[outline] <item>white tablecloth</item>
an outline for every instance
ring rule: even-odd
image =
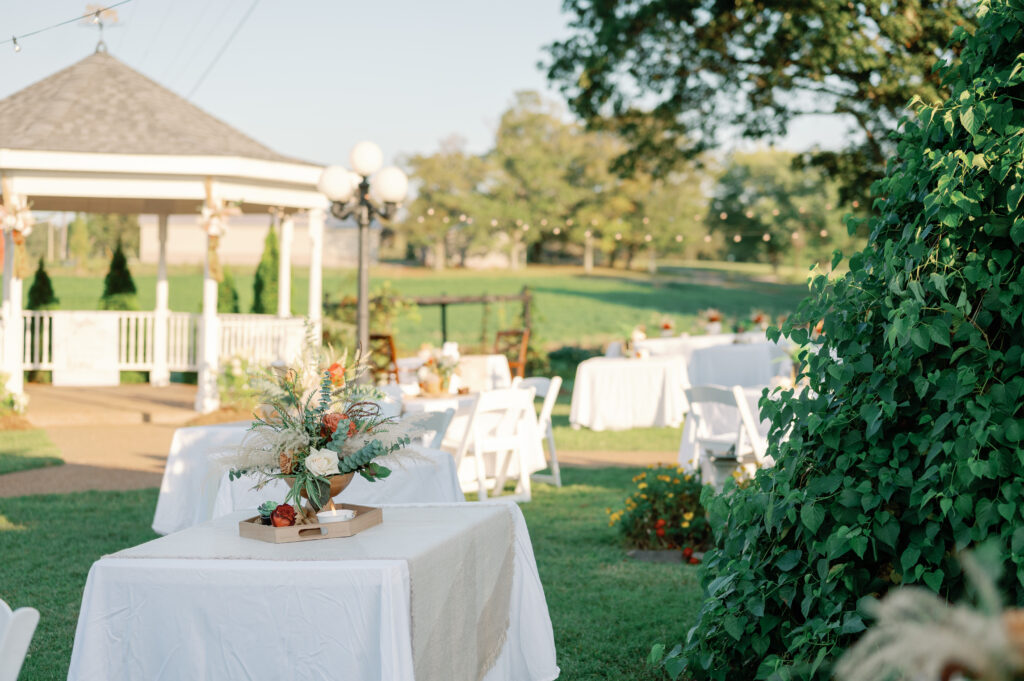
[[[452,542],[494,513],[511,513],[514,554],[506,639],[484,681],[550,681],[558,677],[551,626],[526,527],[518,507],[499,504],[384,508],[384,523],[349,538],[276,545],[238,538],[237,521],[246,515],[240,512],[99,560],[92,567],[85,587],[68,677],[69,681],[113,681],[203,679],[261,680],[342,679],[349,681],[414,681],[414,665],[419,664],[412,631],[423,631],[424,622],[412,623],[418,595],[410,580],[410,568],[426,559],[449,561],[427,574],[420,568],[419,583],[439,581],[471,559],[472,543],[459,550],[448,550]],[[452,660],[452,668],[465,666],[463,657],[487,645],[472,635],[442,637],[447,628],[438,622],[430,641]],[[479,584],[459,584],[456,588],[479,589]]]
[[[404,404],[404,413],[409,414],[444,411],[450,408],[455,409],[456,413],[450,425],[442,446],[446,451],[455,454],[464,437],[468,423],[469,413],[477,396],[471,395],[453,395],[449,397],[416,397],[406,398]],[[511,462],[508,473],[514,477],[519,475],[519,463],[523,466],[527,475],[547,468],[540,431],[535,412],[529,411],[524,416],[524,420],[519,424],[524,436],[524,442],[519,451],[519,462]],[[475,489],[477,484],[476,472],[472,461],[467,455],[458,471],[458,478],[465,489]],[[492,457],[484,457],[488,475],[493,475],[494,462]]]
[[[681,422],[685,407],[686,365],[681,357],[666,357],[642,359],[621,359],[598,357],[585,360],[579,364],[573,389],[570,417],[571,424],[597,430],[618,430],[642,427],[678,426]]]
[[[774,343],[762,343],[723,345],[694,350],[688,366],[688,376],[690,385],[699,386],[707,385],[757,387],[777,384],[783,380],[791,380],[792,372],[792,362],[784,348]]]
[[[229,483],[225,472],[214,460],[214,455],[239,445],[246,433],[250,424],[243,423],[181,428],[175,432],[165,469],[152,527],[157,533],[167,534],[203,523],[224,513],[243,508],[253,508],[265,500],[283,500],[286,484],[279,480],[259,492],[251,491],[253,481],[247,477]],[[338,500],[363,504],[455,502],[464,500],[458,484],[453,460],[449,454],[420,447],[413,447],[424,459],[405,459],[403,466],[393,465],[393,474],[386,479],[371,483],[357,475]]]
[[[509,387],[512,379],[508,360],[504,355],[495,354],[491,355],[465,355],[460,357],[456,376],[452,380],[451,389],[454,394],[461,387],[468,387],[472,393]],[[418,357],[410,357],[397,359],[399,371],[399,382],[405,385],[414,385],[418,384],[416,371],[423,365],[423,359]]]

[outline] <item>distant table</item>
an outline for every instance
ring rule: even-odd
[[[68,676],[69,681],[134,681],[140,679],[342,679],[355,681],[553,681],[558,675],[551,624],[526,527],[518,507],[511,504],[459,504],[384,507],[383,523],[353,537],[276,545],[239,537],[236,523],[247,514],[238,513],[101,558],[91,567],[84,591]]]
[[[652,427],[676,427],[681,424],[685,406],[684,388],[687,384],[686,361],[680,357],[654,357],[643,359],[596,357],[581,362],[578,367],[572,395],[570,421],[573,426],[582,426],[597,431]]]
[[[498,353],[488,355],[464,355],[460,357],[457,372],[457,378],[453,379],[452,391],[454,392],[460,387],[468,387],[470,391],[477,392],[510,387],[512,379],[507,357]],[[424,360],[418,357],[407,357],[397,359],[400,383],[408,385],[417,385],[416,371],[423,365]]]
[[[253,482],[249,477],[229,481],[225,470],[216,461],[216,454],[232,449],[242,442],[249,428],[249,422],[176,429],[166,464],[152,527],[156,533],[167,534],[198,525],[225,513],[245,508],[254,508],[266,500],[283,500],[287,486],[283,481],[274,481],[258,492],[252,490]],[[414,446],[413,450],[421,456],[414,458],[404,458],[401,466],[394,464],[392,476],[372,483],[357,475],[338,497],[340,501],[365,504],[455,502],[464,500],[458,481],[453,458],[446,452]]]

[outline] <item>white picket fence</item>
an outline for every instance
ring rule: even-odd
[[[268,315],[238,314],[220,314],[218,318],[220,337],[219,349],[221,360],[237,356],[259,363],[293,360],[301,350],[304,339],[304,320],[300,318],[283,319]],[[78,318],[88,315],[98,321],[110,323],[111,317],[116,318],[118,347],[117,368],[123,371],[148,371],[155,367],[156,312],[112,311],[95,311],[86,313],[73,311]],[[68,344],[73,353],[75,338],[61,338],[55,332],[55,320],[71,311],[27,311],[23,312],[24,353],[23,365],[26,370],[52,370],[56,368],[54,361],[54,344]],[[198,371],[197,354],[201,323],[201,314],[173,312],[168,315],[167,365],[170,371]]]

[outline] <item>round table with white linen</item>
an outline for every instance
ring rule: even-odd
[[[253,480],[246,477],[232,481],[228,480],[227,471],[217,462],[217,455],[229,451],[241,443],[249,429],[249,422],[190,427],[176,430],[166,464],[152,527],[158,534],[168,534],[200,524],[225,513],[245,508],[253,509],[265,500],[282,501],[287,491],[287,484],[277,479],[259,491],[252,490]],[[343,502],[364,504],[393,503],[439,503],[464,501],[452,457],[449,453],[412,445],[413,456],[391,455],[385,463],[393,472],[389,477],[372,483],[356,475],[350,485],[336,498]]]
[[[578,365],[571,401],[570,422],[573,426],[583,426],[596,431],[607,430],[620,430],[645,427],[677,427],[681,424],[685,406],[684,388],[687,384],[686,361],[680,357],[669,356],[636,359],[597,357],[585,360]]]

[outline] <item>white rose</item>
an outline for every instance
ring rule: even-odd
[[[327,476],[334,475],[339,473],[338,465],[339,461],[337,453],[331,450],[325,448],[323,449],[315,449],[309,454],[305,460],[305,468],[311,473],[318,476]]]

